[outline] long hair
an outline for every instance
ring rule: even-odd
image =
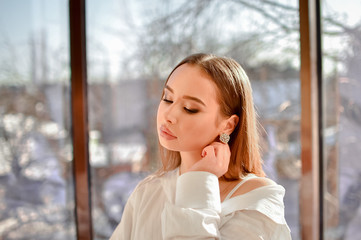
[[[223,57],[219,57],[209,54],[198,53],[187,57],[180,62],[172,71],[165,82],[165,86],[173,72],[180,66],[187,63],[188,64],[197,66],[204,70],[211,78],[218,88],[217,96],[220,107],[221,114],[229,117],[235,114],[239,117],[238,123],[231,135],[229,143],[231,153],[231,157],[228,170],[222,177],[225,180],[230,181],[239,179],[249,173],[253,173],[259,176],[265,176],[264,172],[262,168],[262,164],[259,147],[258,124],[254,107],[251,86],[248,77],[242,67],[233,59]],[[157,173],[162,173],[172,170],[180,166],[181,160],[180,153],[176,151],[172,151],[165,148],[159,144],[160,150],[160,154],[162,161],[162,167]]]

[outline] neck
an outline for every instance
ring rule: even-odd
[[[182,174],[189,171],[189,170],[194,164],[200,160],[201,160],[201,152],[197,151],[192,151],[194,152],[180,152],[181,160],[180,170],[180,174]]]

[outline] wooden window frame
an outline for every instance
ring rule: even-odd
[[[300,218],[301,238],[304,240],[323,240],[323,149],[322,92],[322,65],[321,28],[321,20],[320,1],[316,0],[299,0],[300,36],[300,51],[301,63],[300,70],[301,92],[301,150],[302,172],[300,187]]]
[[[308,240],[323,239],[323,181],[322,104],[322,65],[320,0],[299,0],[300,36],[300,51],[301,63],[300,70],[301,92],[301,146],[302,174],[300,188],[300,217],[301,239]],[[90,174],[88,140],[87,82],[86,47],[85,0],[69,0],[69,7],[71,84],[71,96],[73,147],[74,157],[73,161],[75,188],[75,200],[76,230],[78,239],[92,239],[93,235],[92,227],[91,206]]]
[[[88,144],[88,116],[87,93],[87,76],[86,53],[86,31],[85,0],[70,0],[69,5],[70,46],[71,83],[71,100],[73,147],[73,169],[74,175],[76,231],[77,235],[77,239],[92,239],[92,234],[91,198],[89,157]]]

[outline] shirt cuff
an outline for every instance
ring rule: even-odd
[[[214,211],[220,212],[221,210],[220,195],[219,184],[217,176],[211,173],[205,172],[196,171],[192,171],[183,174],[177,178],[176,193],[176,197],[175,204],[180,207],[186,208],[203,209],[201,208],[216,210]]]

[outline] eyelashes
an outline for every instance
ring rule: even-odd
[[[194,114],[199,112],[199,110],[195,109],[189,109],[185,107],[183,108],[187,113]],[[162,101],[164,101],[164,102],[169,104],[173,103],[173,101],[165,98],[163,98]]]
[[[167,103],[172,103],[174,102],[165,98],[162,99],[162,100]]]
[[[189,109],[184,107],[184,110],[189,113],[194,114],[198,112],[198,110],[194,109]]]

